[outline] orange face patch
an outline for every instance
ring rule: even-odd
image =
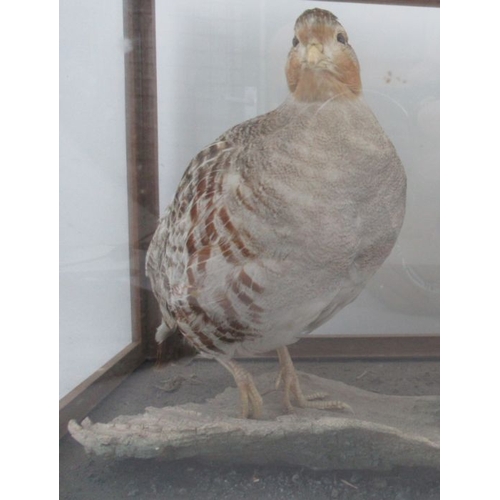
[[[321,67],[307,64],[295,48],[290,51],[286,67],[286,73],[289,89],[297,100],[305,102],[322,102],[334,97],[354,98],[361,93],[361,82],[358,63],[354,51],[348,45],[344,50],[336,52],[335,59],[328,61],[326,68],[323,59]],[[329,24],[318,24],[313,26],[304,25],[298,27],[296,35],[302,45],[319,44],[324,47],[333,42],[337,29]]]

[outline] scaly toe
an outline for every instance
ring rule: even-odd
[[[348,411],[354,413],[353,409],[347,404],[343,402],[339,401],[306,401],[303,407],[308,408],[326,410],[333,410]]]
[[[305,396],[305,398],[307,401],[311,401],[321,399],[323,399],[329,396],[329,394],[325,392],[318,392],[316,393],[315,393]]]

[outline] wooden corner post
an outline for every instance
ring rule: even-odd
[[[145,275],[145,256],[151,239],[157,225],[159,213],[158,160],[157,91],[155,17],[155,0],[124,0],[124,33],[126,40],[125,68],[126,82],[126,123],[127,145],[128,195],[132,318],[133,340],[141,342],[146,357],[153,357],[155,352],[154,333],[160,322],[160,313],[148,280]]]

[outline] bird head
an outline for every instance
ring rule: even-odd
[[[334,97],[356,98],[361,92],[361,85],[359,65],[355,52],[349,44],[347,32],[331,12],[317,8],[307,10],[296,20],[294,35],[286,66],[286,73],[289,89],[297,100],[308,102],[322,102]]]

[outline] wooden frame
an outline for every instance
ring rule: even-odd
[[[151,357],[154,352],[152,333],[159,325],[161,320],[159,310],[145,273],[145,257],[151,239],[157,226],[159,213],[158,161],[157,98],[156,51],[155,28],[155,0],[124,0],[124,34],[131,44],[131,50],[125,55],[127,152],[129,228],[129,241],[131,284],[131,301],[133,340],[141,342],[145,356]]]
[[[157,304],[144,273],[145,256],[151,238],[156,228],[159,212],[156,67],[155,21],[155,0],[124,0],[124,34],[131,44],[131,50],[125,56],[126,80],[126,116],[130,259],[132,326],[132,342],[60,401],[60,438],[66,434],[68,420],[83,418],[133,371],[146,360],[155,357],[154,333],[161,320]],[[366,359],[439,359],[439,335],[406,336],[391,335],[387,336],[343,336],[331,337],[310,336],[289,347],[293,358]],[[371,3],[439,7],[439,1],[390,1],[359,0],[360,3]]]
[[[130,344],[110,360],[106,364],[85,380],[69,393],[60,400],[59,407],[59,434],[61,439],[66,433],[69,420],[74,419],[78,420],[84,417],[101,401],[111,392],[134,370],[144,362],[144,357],[142,347],[138,341]]]
[[[319,359],[323,358],[334,359],[342,359],[373,360],[380,359],[393,360],[397,359],[416,360],[431,359],[435,360],[439,359],[440,351],[440,335],[425,335],[409,336],[395,335],[373,336],[335,336],[331,337],[310,335],[289,346],[290,355],[295,359],[309,358]]]
[[[377,4],[388,5],[410,6],[419,7],[440,7],[440,0],[321,0],[319,1],[332,2],[355,3]]]

